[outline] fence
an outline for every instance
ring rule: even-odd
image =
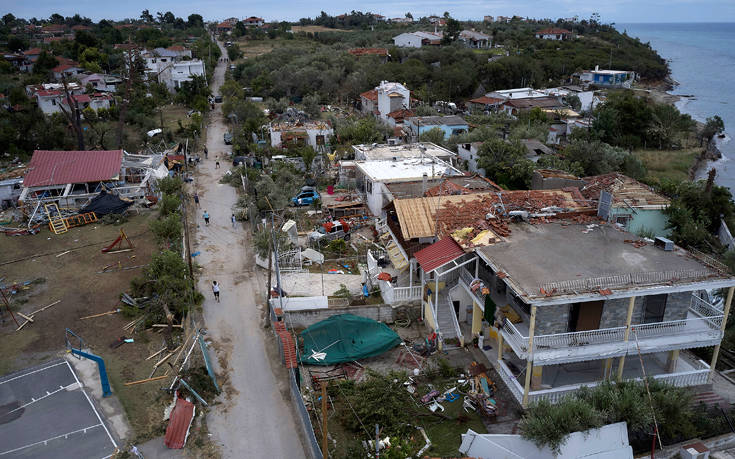
[[[314,432],[310,417],[304,403],[297,379],[299,373],[299,367],[288,369],[290,393],[290,398],[297,414],[297,422],[303,431],[306,442],[306,454],[312,459],[321,459],[323,456]],[[286,353],[284,349],[284,344],[275,326],[270,327],[277,339],[279,352],[282,363],[286,363]],[[268,305],[271,322],[274,325],[278,320],[273,309]]]
[[[540,286],[548,294],[576,293],[597,290],[603,288],[613,288],[634,285],[638,286],[672,282],[683,280],[695,280],[708,278],[714,272],[707,270],[681,270],[677,271],[645,272],[599,277],[545,283]]]

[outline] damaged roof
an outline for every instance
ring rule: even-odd
[[[657,193],[650,187],[632,178],[622,174],[616,172],[602,175],[586,177],[582,179],[586,185],[579,189],[586,199],[598,200],[602,189],[613,195],[614,203],[627,205],[633,207],[655,209],[661,209],[670,206],[670,199],[662,195]]]
[[[105,181],[119,178],[123,157],[123,150],[57,151],[35,150],[29,164],[28,174],[24,178],[24,187],[34,187]]]
[[[431,245],[416,252],[414,256],[425,273],[429,273],[435,269],[460,257],[466,252],[450,237],[446,237]]]
[[[403,238],[407,240],[418,238],[447,235],[459,229],[471,227],[479,231],[491,229],[500,236],[510,234],[507,228],[507,224],[501,216],[514,211],[529,212],[529,218],[546,218],[558,213],[566,214],[590,210],[580,193],[570,190],[520,190],[516,191],[487,192],[465,195],[456,195],[393,200],[393,202],[400,225]],[[489,214],[495,215],[495,218],[487,218]],[[467,234],[467,237],[473,237],[477,234]],[[533,217],[537,213],[543,217]]]
[[[467,175],[445,178],[441,183],[427,190],[425,196],[434,196],[463,195],[488,191],[504,191],[501,187],[492,181],[478,174]]]
[[[727,279],[732,282],[732,277],[717,270],[678,247],[671,251],[666,251],[641,241],[635,236],[615,226],[600,222],[589,224],[581,224],[566,220],[539,225],[533,225],[525,223],[510,223],[512,235],[496,243],[477,248],[476,252],[498,272],[504,272],[506,280],[518,294],[536,302],[551,301],[559,296],[589,293],[607,297],[614,294],[625,296],[623,292],[631,289],[696,282],[714,279]]]

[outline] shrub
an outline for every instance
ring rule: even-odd
[[[177,195],[169,194],[164,194],[162,199],[159,204],[160,217],[163,218],[179,210],[181,203],[180,199]]]
[[[166,177],[158,181],[158,187],[160,191],[164,194],[178,195],[182,192],[183,188],[183,181],[178,177]]]
[[[177,212],[172,212],[167,216],[158,220],[152,220],[150,223],[150,228],[159,244],[174,243],[178,243],[181,238],[182,232],[181,215]]]

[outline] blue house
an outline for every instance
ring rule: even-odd
[[[617,88],[622,87],[629,87],[636,75],[634,71],[614,70],[600,70],[598,65],[594,70],[583,72],[580,78],[584,83],[600,86]]]
[[[404,127],[408,129],[412,138],[415,138],[435,128],[441,129],[444,133],[444,138],[447,139],[452,135],[460,134],[468,131],[469,127],[466,121],[462,118],[453,114],[452,116],[427,116],[409,117],[404,120]]]

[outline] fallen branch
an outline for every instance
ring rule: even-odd
[[[124,382],[124,386],[130,386],[144,383],[163,379],[167,377],[166,375],[162,375],[164,376],[159,376],[151,378],[148,378],[141,380],[125,383]]]

